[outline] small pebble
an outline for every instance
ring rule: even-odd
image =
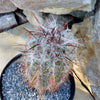
[[[2,93],[4,97],[3,100],[40,100],[39,98],[39,94],[38,96],[37,91],[35,92],[33,92],[33,90],[29,88],[27,88],[27,82],[23,83],[22,81],[26,78],[22,77],[24,78],[21,78],[21,74],[18,74],[24,71],[22,69],[18,69],[18,67],[19,67],[21,63],[14,63],[10,65],[10,67],[9,65],[5,71],[5,73],[3,73],[2,84]],[[48,92],[45,93],[44,98],[43,100],[69,100],[70,96],[70,83],[66,82],[68,84],[64,84],[64,88],[63,86],[59,88],[59,91],[55,92],[51,95],[50,96]],[[17,69],[19,70],[16,70]]]

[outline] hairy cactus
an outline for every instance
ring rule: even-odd
[[[54,19],[50,21],[49,20],[45,21],[45,23],[41,25],[37,18],[36,19],[39,24],[39,25],[36,30],[32,31],[28,31],[28,30],[24,28],[28,33],[29,34],[23,33],[30,38],[26,46],[24,52],[23,50],[23,55],[24,55],[21,60],[22,60],[23,64],[20,67],[24,69],[23,73],[26,78],[26,81],[28,81],[30,87],[35,88],[41,96],[43,94],[48,90],[51,94],[52,93],[60,88],[59,87],[67,80],[68,82],[68,76],[73,67],[73,65],[74,61],[77,56],[77,49],[79,44],[78,41],[73,34],[70,29],[64,27],[68,24],[69,21],[66,22],[64,26],[60,25],[56,22],[56,19]]]

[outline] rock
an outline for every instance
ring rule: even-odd
[[[52,13],[57,14],[65,14],[70,12],[74,10],[80,10],[91,11],[91,9],[92,11],[91,0],[10,0],[11,2],[15,4],[15,5],[21,9],[28,10],[38,10],[42,12]],[[97,0],[92,0],[92,1],[96,1]],[[94,3],[96,2],[92,2]]]
[[[83,23],[73,25],[72,27],[72,31],[79,40],[79,42],[81,45],[81,46],[78,50],[79,55],[80,59],[78,59],[80,63],[79,65],[80,67],[74,69],[77,71],[84,74],[84,78],[87,77],[87,71],[88,73],[87,68],[87,67],[91,67],[91,66],[87,64],[90,64],[89,61],[90,60],[94,57],[95,57],[93,44],[92,44],[91,40],[93,36],[92,29],[92,19],[90,18],[86,19],[82,22]]]
[[[12,2],[9,1],[11,0],[0,0],[0,13],[5,13],[14,11],[18,8],[17,7],[16,8]]]
[[[1,74],[1,73],[4,68],[9,61],[18,54],[22,52],[19,51],[24,49],[24,46],[27,41],[27,37],[24,37],[26,36],[19,31],[20,29],[22,32],[26,32],[23,30],[23,26],[24,27],[28,29],[31,29],[28,27],[33,27],[28,23],[21,25],[5,32],[0,33],[0,76]],[[24,45],[19,45],[19,44],[23,44]]]
[[[100,30],[99,32],[100,26],[100,0],[98,0],[97,4],[96,5],[96,10],[95,19],[94,30],[94,34],[93,41],[100,43]]]
[[[74,76],[75,78],[76,89],[75,96],[73,100],[94,100],[87,90],[86,90],[80,82],[76,77],[77,76]],[[90,85],[86,82],[88,82],[86,78],[85,79],[84,74],[83,76],[81,71],[80,73],[77,73],[77,74],[80,78],[85,84],[89,89],[91,89],[87,86]]]
[[[69,13],[69,14],[73,16],[74,17],[81,18],[83,21],[86,17],[87,18],[94,15],[95,11],[94,13],[94,10],[89,12],[87,11],[80,10],[76,10]]]
[[[37,17],[40,23],[43,23],[44,20],[43,19],[41,13],[40,13],[36,11],[24,10],[24,14],[26,15],[27,19],[32,25],[36,26],[40,25],[39,24],[36,19],[35,16]]]
[[[36,26],[38,25],[38,23],[35,18],[34,16],[36,16],[40,23],[43,23],[44,21],[44,19],[48,18],[48,19],[53,16],[55,16],[57,20],[60,24],[64,25],[68,19],[72,19],[72,20],[69,24],[69,26],[68,24],[69,28],[71,28],[73,24],[81,22],[85,19],[89,17],[94,15],[94,11],[89,11],[91,12],[86,11],[78,10],[73,11],[68,14],[61,15],[49,14],[43,13],[33,10],[34,11],[28,10],[24,10],[24,14],[26,15],[28,21],[32,24]]]
[[[92,9],[95,9],[95,5],[98,0],[91,0],[91,5]]]
[[[100,100],[100,86],[91,86],[93,92],[97,95],[99,99],[97,100]]]
[[[26,16],[24,15],[22,10],[20,9],[18,9],[15,11],[15,15],[17,22],[19,25],[27,22]]]
[[[89,19],[85,19],[84,22],[76,25],[73,25],[72,31],[73,30],[74,32],[76,37],[79,38],[80,43],[83,44],[83,47],[79,49],[78,53],[79,51],[79,53],[82,57],[80,69],[84,76],[84,79],[86,76],[87,80],[87,84],[86,81],[82,80],[89,87],[93,94],[94,92],[96,99],[96,100],[100,100],[100,96],[99,97],[100,89],[100,16],[99,18],[100,12],[100,8],[99,8],[96,13],[95,18],[95,23],[93,28],[93,26],[91,18]],[[100,7],[100,3],[99,5],[100,1],[98,4],[99,6],[97,7]],[[79,73],[79,69],[74,69],[77,70],[78,70]],[[98,97],[99,99],[97,99]],[[80,77],[80,74],[79,75]]]
[[[97,95],[99,99],[100,100],[100,94],[99,96],[100,92],[100,0],[98,0],[97,5],[96,3],[96,8],[95,21],[93,33],[92,43],[93,41],[95,53],[94,62],[91,62],[91,65],[94,65],[93,68],[94,66],[94,70],[92,70],[91,67],[87,69],[89,69],[89,72],[92,72],[90,73],[88,73],[89,78],[94,84],[95,85],[91,85],[91,87],[94,94],[95,92],[96,97]],[[92,74],[92,77],[91,75]]]
[[[0,18],[0,31],[4,31],[2,30],[7,29],[17,25],[17,23],[15,17],[13,13],[9,14],[1,15]]]

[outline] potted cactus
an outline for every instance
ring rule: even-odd
[[[11,90],[12,85],[16,83],[14,83],[12,81],[13,81],[14,76],[16,78],[16,82],[17,82],[19,79],[22,83],[15,85],[18,86],[24,89],[23,90],[23,91],[17,94],[17,96],[24,94],[23,92],[26,88],[33,93],[33,99],[31,97],[29,100],[38,100],[38,99],[45,100],[73,100],[75,88],[74,80],[72,75],[73,69],[73,64],[76,64],[75,60],[77,57],[77,48],[79,47],[79,43],[77,37],[76,39],[73,33],[72,33],[70,29],[66,28],[66,26],[70,20],[67,21],[63,26],[57,23],[56,19],[53,18],[52,20],[46,20],[44,24],[41,24],[35,15],[34,16],[36,20],[39,25],[35,30],[31,31],[30,31],[25,28],[23,29],[28,33],[23,33],[30,38],[26,45],[25,50],[21,51],[22,53],[23,54],[19,55],[12,60],[11,60],[10,64],[7,65],[7,67],[10,66],[10,68],[13,68],[14,72],[12,76],[12,77],[13,78],[9,77],[9,80],[11,80],[12,84],[7,87],[11,87],[8,90],[3,91],[2,94],[5,97],[4,100],[18,100],[13,97],[11,96],[5,96],[5,92],[6,91],[11,94],[13,90]],[[1,83],[3,85],[2,90],[9,84],[4,82],[6,81],[5,80],[8,75],[6,76],[2,74],[3,79],[1,79],[2,81],[5,85]],[[3,71],[4,74],[4,72],[6,73],[13,72],[9,69],[7,72]],[[23,97],[20,97],[20,100],[27,100]],[[35,98],[34,96],[35,95],[39,98]],[[17,92],[20,91],[19,88],[16,89],[18,89]],[[16,76],[16,74],[18,74],[18,75],[17,79]],[[65,92],[67,91],[69,94],[69,95]],[[23,84],[25,85],[24,88],[23,87]],[[27,93],[30,94],[30,93],[31,92]],[[18,97],[15,96],[15,97],[16,98]],[[14,71],[17,71],[17,73],[16,72]],[[11,99],[6,99],[9,98]],[[10,89],[10,93],[9,91]],[[63,93],[62,91],[63,89]]]

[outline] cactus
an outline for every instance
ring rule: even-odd
[[[77,56],[77,49],[79,45],[78,40],[71,31],[70,29],[64,27],[68,24],[69,20],[63,25],[65,26],[59,25],[56,21],[56,19],[50,20],[52,21],[46,20],[44,24],[40,24],[39,20],[36,17],[36,19],[39,24],[39,25],[36,30],[32,31],[30,31],[25,28],[24,28],[28,34],[24,33],[25,35],[29,37],[29,40],[26,46],[24,51],[21,52],[23,52],[23,56],[20,60],[24,63],[19,67],[24,69],[23,74],[28,82],[29,83],[29,87],[34,88],[37,90],[40,95],[44,95],[47,90],[51,93],[58,90],[61,85],[66,81],[68,81],[68,78],[69,74],[73,68],[73,64],[75,59]]]

